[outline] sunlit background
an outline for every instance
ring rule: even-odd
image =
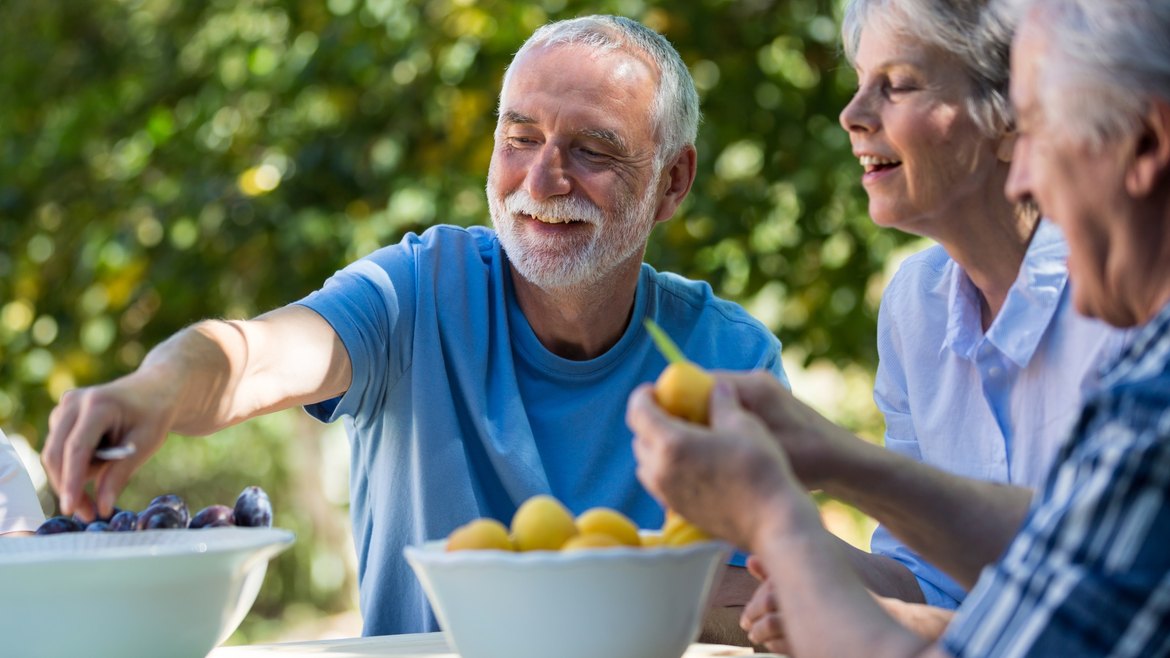
[[[209,317],[243,318],[298,299],[350,260],[436,223],[487,224],[484,188],[501,71],[527,35],[545,21],[596,12],[633,16],[669,36],[690,66],[703,100],[698,181],[679,214],[654,234],[647,258],[655,267],[710,281],[719,293],[744,304],[781,337],[794,390],[830,417],[878,442],[883,425],[871,399],[877,301],[897,261],[922,244],[868,222],[858,168],[837,118],[856,81],[838,53],[838,2],[806,0],[597,1],[355,0],[103,0],[27,0],[0,4],[0,310],[0,425],[18,444],[39,485],[47,514],[56,509],[37,462],[50,408],[66,389],[112,379],[135,368],[150,347],[190,322]],[[231,643],[357,635],[354,557],[347,516],[348,450],[344,434],[293,410],[256,420],[207,438],[171,440],[130,485],[119,505],[138,509],[159,493],[180,493],[193,508],[232,502],[244,485],[259,484],[270,492],[278,525],[297,532],[296,547],[274,561],[256,606]],[[827,526],[857,546],[867,546],[871,522],[850,509],[828,500],[822,504]]]

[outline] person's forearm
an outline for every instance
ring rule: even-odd
[[[925,603],[925,598],[916,577],[906,566],[890,558],[857,549],[842,540],[838,540],[841,550],[860,577],[866,588],[876,595],[913,603]]]
[[[312,310],[291,305],[248,321],[204,321],[183,330],[152,350],[136,374],[156,383],[164,391],[174,415],[170,429],[185,434],[202,435],[271,411],[321,400],[344,392],[349,384],[351,372],[347,353],[329,324]]]
[[[796,656],[885,656],[903,658],[922,655],[930,650],[931,643],[901,626],[886,614],[864,587],[860,578],[851,567],[840,542],[824,530],[810,501],[788,501],[778,506],[781,511],[773,515],[775,522],[761,528],[752,547],[757,557],[763,560],[785,620],[785,630]],[[794,508],[792,512],[782,511],[786,507]]]
[[[826,494],[855,506],[876,519],[904,543],[966,587],[973,585],[982,569],[1001,555],[1022,524],[1032,498],[1032,490],[956,476],[869,444],[855,446],[836,462],[832,478],[822,482]]]
[[[180,331],[150,351],[137,371],[129,377],[152,383],[152,389],[164,397],[163,406],[173,411],[172,430],[189,435],[208,434],[229,425],[239,416],[244,415],[233,396],[246,364],[246,344],[238,329],[226,322],[204,321]]]

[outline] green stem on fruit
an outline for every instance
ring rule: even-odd
[[[651,336],[656,346],[669,363],[676,364],[688,363],[688,360],[669,336],[651,319],[644,319],[644,325]]]

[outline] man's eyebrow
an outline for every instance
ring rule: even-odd
[[[534,124],[537,122],[534,118],[522,114],[513,110],[506,110],[501,116],[501,123],[508,125],[515,124]]]
[[[621,137],[615,132],[611,130],[600,128],[589,128],[579,132],[580,135],[584,137],[598,140],[606,143],[618,151],[623,153],[627,151],[625,144]]]
[[[604,142],[617,151],[623,153],[627,152],[626,144],[619,134],[612,130],[604,128],[586,128],[576,132],[579,136]],[[500,116],[500,125],[529,125],[537,123],[536,119],[513,110],[506,110]]]

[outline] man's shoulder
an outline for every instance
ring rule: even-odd
[[[482,226],[465,227],[446,224],[438,224],[424,230],[421,234],[407,233],[399,244],[416,250],[422,253],[460,251],[465,251],[488,254],[498,251],[499,243],[495,232],[490,228]]]
[[[489,228],[480,226],[464,227],[439,223],[420,232],[406,232],[398,242],[380,248],[354,263],[353,267],[361,268],[363,263],[372,263],[391,273],[397,272],[426,271],[432,267],[438,276],[469,273],[467,267],[453,267],[454,263],[460,261],[489,265],[499,258],[500,248],[495,232]]]
[[[680,275],[669,272],[659,272],[644,264],[644,268],[658,292],[658,304],[671,312],[682,316],[691,315],[696,318],[707,317],[709,321],[718,324],[725,322],[731,325],[743,324],[755,331],[770,334],[769,330],[740,304],[717,296],[708,282],[689,279]]]
[[[708,283],[689,279],[673,273],[657,271],[645,264],[644,271],[651,283],[655,297],[655,320],[673,335],[683,336],[697,357],[706,351],[720,360],[705,365],[719,367],[750,367],[737,362],[724,361],[727,365],[718,364],[736,353],[745,358],[758,360],[763,354],[777,361],[781,345],[773,332],[738,303],[719,297]]]

